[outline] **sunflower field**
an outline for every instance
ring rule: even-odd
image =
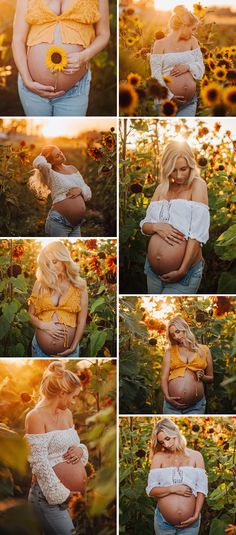
[[[185,417],[171,418],[177,425],[187,441],[187,447],[201,452],[204,459],[208,480],[209,492],[203,506],[199,535],[234,535],[236,527],[235,490],[235,463],[236,459],[235,424],[233,418],[207,417],[193,417],[189,418]],[[149,417],[122,417],[120,421],[120,533],[140,535],[144,533],[153,533],[153,522],[155,503],[154,499],[147,496],[146,491],[147,482],[150,465],[149,456],[150,440],[153,428],[158,419]]]
[[[135,8],[132,3],[121,8],[119,25],[120,41],[120,114],[124,116],[176,116],[177,106],[173,100],[168,100],[166,87],[162,86],[156,79],[151,77],[149,62],[149,57],[155,41],[164,38],[168,33],[168,22],[171,12],[165,12],[160,9],[156,12],[149,2],[135,2]],[[196,35],[202,52],[205,66],[205,74],[202,80],[197,84],[198,100],[197,116],[230,116],[235,115],[236,107],[236,61],[235,28],[236,14],[229,11],[228,16],[222,16],[220,9],[214,8],[214,1],[211,8],[205,9],[200,3],[194,4],[194,13],[199,19]],[[121,0],[121,5],[125,4]]]
[[[0,226],[0,236],[45,236],[45,221],[51,205],[51,198],[45,199],[37,198],[29,187],[28,182],[33,171],[32,162],[47,142],[39,136],[31,136],[25,134],[26,120],[21,121],[12,119],[6,126],[6,120],[1,120],[4,132],[8,139],[0,144],[0,199],[1,203]],[[78,168],[86,183],[92,188],[92,198],[88,203],[84,222],[81,227],[82,236],[116,236],[116,135],[112,126],[111,129],[103,132],[92,131],[85,132],[73,139],[62,138],[54,139],[51,143],[56,144],[63,150],[68,163]],[[16,129],[16,134],[20,134],[25,138],[20,141],[11,141],[11,132]]]
[[[148,238],[141,233],[139,223],[143,218],[149,203],[158,183],[160,158],[164,147],[169,141],[176,140],[182,141],[187,140],[194,152],[201,176],[207,182],[210,211],[210,239],[203,247],[203,256],[205,260],[205,267],[199,293],[236,294],[236,267],[235,263],[236,255],[236,200],[235,177],[235,160],[234,153],[236,145],[236,133],[228,128],[227,119],[220,119],[216,122],[213,118],[193,120],[175,119],[171,121],[164,119],[122,119],[120,126],[120,293],[146,293],[146,278],[143,272]]]
[[[81,270],[81,276],[86,279],[88,288],[89,302],[87,325],[81,341],[81,357],[116,357],[116,240],[103,240],[91,239],[89,240],[62,240],[69,250],[73,260],[79,263]],[[43,240],[21,240],[0,240],[0,356],[21,357],[31,356],[31,343],[34,331],[29,318],[27,301],[31,293],[35,278],[37,256],[43,245]]]
[[[183,317],[196,337],[198,343],[209,346],[213,361],[214,377],[213,383],[206,385],[206,395],[207,403],[206,414],[230,414],[235,413],[236,407],[236,338],[235,334],[236,314],[236,301],[234,297],[219,296],[179,297],[128,296],[120,298],[119,350],[120,358],[120,413],[127,414],[162,414],[163,396],[160,386],[160,376],[163,357],[166,349],[169,344],[166,335],[167,322],[176,315]]]
[[[82,443],[87,445],[89,452],[89,462],[86,468],[88,476],[88,483],[86,494],[74,493],[71,497],[69,504],[69,511],[75,526],[75,535],[100,534],[115,535],[116,516],[115,512],[116,506],[116,470],[115,461],[116,457],[115,386],[116,382],[115,361],[109,359],[101,360],[90,359],[78,361],[74,360],[65,361],[66,367],[78,375],[82,385],[82,390],[76,403],[73,407],[73,417],[75,428],[79,435]],[[31,471],[27,461],[28,449],[24,436],[24,423],[26,415],[38,402],[39,388],[43,373],[51,361],[47,360],[35,360],[21,359],[16,362],[11,359],[1,359],[0,364],[0,452],[1,474],[0,489],[1,507],[0,530],[2,534],[40,535],[41,531],[32,513],[27,504],[27,498],[31,482]]]

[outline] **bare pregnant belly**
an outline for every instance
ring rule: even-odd
[[[161,513],[166,520],[168,522],[173,525],[177,525],[181,522],[186,520],[194,514],[195,508],[196,499],[193,495],[188,497],[175,494],[171,494],[158,500],[158,505]]]
[[[185,97],[185,100],[188,101],[193,97],[196,91],[196,83],[193,78],[190,72],[186,72],[179,76],[175,77],[170,75],[171,79],[171,82],[167,84],[167,85],[169,89],[173,94],[177,96],[181,96]]]
[[[188,407],[194,404],[198,401],[203,398],[204,394],[204,386],[202,381],[198,381],[195,373],[187,369],[183,377],[178,377],[169,381],[168,385],[169,395],[172,397],[180,397],[180,403],[185,403]]]
[[[72,225],[77,225],[84,216],[86,212],[86,206],[83,197],[80,195],[74,198],[68,198],[64,200],[54,204],[52,208],[56,210],[69,220]]]
[[[46,54],[51,44],[42,43],[33,46],[29,48],[27,58],[29,71],[33,81],[46,85],[54,86],[55,90],[68,90],[76,84],[83,76],[87,70],[87,66],[83,65],[76,73],[67,75],[62,72],[51,72],[45,63]],[[57,38],[56,46],[61,46],[67,54],[73,52],[78,52],[84,48],[81,45],[67,44],[62,43],[60,38]]]
[[[68,489],[73,492],[78,492],[84,493],[86,488],[87,480],[87,476],[85,468],[81,461],[73,465],[72,463],[62,462],[54,466],[53,469],[59,479],[63,484]]]
[[[43,351],[48,355],[56,355],[61,352],[65,351],[71,345],[74,338],[75,332],[75,328],[69,326],[63,325],[65,332],[64,337],[62,338],[53,339],[51,335],[40,329],[36,329],[35,335],[38,343]]]
[[[184,257],[187,244],[187,239],[177,245],[177,243],[172,246],[165,242],[158,234],[154,234],[151,238],[149,242],[147,255],[150,264],[153,270],[157,275],[161,275],[169,272],[174,270],[178,270],[182,263]]]

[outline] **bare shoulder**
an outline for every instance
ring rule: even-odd
[[[159,184],[156,188],[151,200],[151,202],[154,201],[156,201],[160,199],[160,193],[161,185]]]
[[[163,54],[164,52],[166,42],[166,38],[162,38],[162,39],[157,40],[154,42],[153,49],[153,53],[158,54]]]
[[[187,449],[190,459],[194,461],[195,462],[195,466],[199,468],[205,468],[204,460],[202,455],[199,451],[188,448]]]
[[[165,351],[164,358],[168,358],[169,359],[170,358],[171,350],[171,346],[168,346]]]
[[[160,468],[161,464],[161,462],[163,459],[163,452],[159,451],[161,452],[156,452],[153,457],[151,467],[151,469],[156,468]]]
[[[192,187],[192,200],[208,205],[208,196],[207,185],[205,181],[200,177],[198,177],[193,180]]]
[[[191,45],[192,49],[196,49],[199,48],[199,43],[196,37],[194,36],[192,36],[191,41]]]
[[[25,429],[26,433],[31,434],[40,434],[45,432],[45,427],[42,418],[42,414],[39,408],[33,408],[27,415],[25,421]]]
[[[73,425],[73,417],[72,413],[70,409],[66,409],[65,414],[66,421],[68,422],[68,425],[70,425],[71,428]]]

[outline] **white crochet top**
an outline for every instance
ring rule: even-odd
[[[194,79],[199,80],[203,77],[205,70],[202,54],[200,48],[195,48],[197,49],[187,51],[179,52],[175,52],[159,54],[150,54],[150,58],[151,76],[155,78],[159,81],[161,85],[167,87],[163,79],[163,76],[169,76],[171,71],[175,65],[180,64],[185,64],[189,66],[189,69]],[[168,88],[168,98],[170,99],[174,96],[172,92]]]
[[[165,200],[151,201],[147,209],[145,217],[140,223],[141,231],[144,223],[156,223],[161,222],[168,223],[178,230],[183,233],[186,239],[195,239],[201,243],[206,243],[209,238],[209,228],[210,224],[209,207],[203,203],[184,199],[174,199],[169,201]]]
[[[80,443],[79,437],[74,427],[68,429],[52,431],[40,434],[26,434],[25,437],[29,444],[31,452],[29,457],[29,461],[31,466],[32,472],[37,478],[38,483],[48,503],[52,505],[63,503],[70,494],[70,490],[65,487],[60,481],[52,467],[59,463],[64,462],[63,455],[67,452],[68,448],[75,445],[81,447],[83,451],[81,461],[85,466],[88,461],[88,451],[86,446]]]
[[[208,492],[208,482],[206,473],[204,469],[196,467],[188,466],[184,466],[180,467],[175,467],[155,468],[150,470],[148,478],[148,484],[146,488],[146,493],[150,495],[151,490],[156,487],[166,487],[177,484],[175,485],[183,484],[189,486],[192,490],[194,496],[197,496],[197,493],[200,492],[207,496]]]
[[[53,170],[51,165],[44,156],[40,155],[35,158],[33,162],[33,166],[40,170],[43,175],[50,190],[53,203],[55,203],[66,199],[66,195],[70,189],[70,188],[77,187],[81,188],[84,199],[86,201],[90,200],[92,196],[91,190],[87,184],[86,184],[81,175],[78,171],[72,174],[65,174],[57,172]]]

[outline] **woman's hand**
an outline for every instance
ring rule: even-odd
[[[78,196],[82,193],[82,189],[78,187],[72,187],[74,188],[70,188],[66,195],[67,198],[74,198]]]
[[[65,332],[64,326],[63,325],[59,323],[54,321],[49,321],[51,322],[42,322],[42,324],[40,328],[46,332],[47,334],[51,335],[53,339],[64,338]]]
[[[185,404],[180,402],[179,400],[183,399],[180,397],[171,397],[169,396],[165,398],[168,403],[169,401],[169,403],[177,408],[182,409],[186,408],[188,406]]]
[[[198,381],[202,380],[200,381],[202,381],[205,374],[204,370],[202,369],[198,369],[200,370],[196,370],[196,373],[195,371]]]
[[[192,516],[186,520],[180,523],[182,524],[179,525],[174,526],[177,528],[185,528],[189,526],[198,520],[198,516],[196,515],[194,515]]]
[[[63,70],[63,74],[65,74],[70,75],[76,73],[79,69],[80,71],[81,67],[85,66],[87,62],[83,54],[83,51],[79,52],[71,52],[71,53],[67,55],[67,65],[65,69]]]
[[[71,345],[69,348],[62,352],[58,353],[55,355],[51,355],[51,357],[63,357],[71,354],[76,350],[77,346],[75,345]]]
[[[185,64],[178,64],[174,66],[170,73],[170,76],[176,76],[176,77],[181,75],[189,71],[189,66]]]
[[[177,494],[183,496],[192,496],[192,489],[188,486],[184,484],[179,484],[181,485],[172,485],[172,493]]]
[[[65,94],[65,91],[55,91],[55,90],[53,86],[47,86],[34,81],[30,81],[25,84],[28,89],[34,93],[42,97],[51,99],[54,98],[59,97]]]
[[[171,225],[167,223],[156,223],[155,225],[156,233],[165,241],[170,245],[172,246],[176,243],[180,243],[185,240],[185,238],[183,234]]]
[[[167,283],[176,282],[180,280],[184,277],[185,273],[184,273],[179,269],[180,270],[175,270],[160,276],[159,277],[163,282]]]
[[[67,463],[74,464],[78,463],[81,459],[83,455],[83,450],[81,447],[75,446],[71,446],[63,456],[63,457]]]
[[[171,99],[177,104],[178,107],[182,105],[186,102],[186,98],[183,96],[175,96]]]

